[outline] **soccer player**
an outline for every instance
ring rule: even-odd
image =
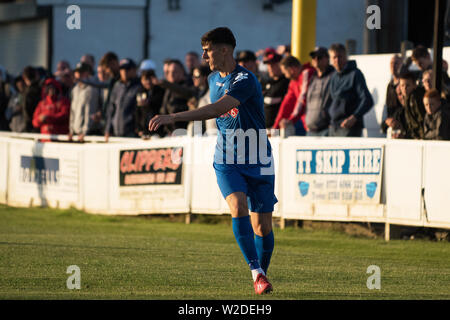
[[[149,131],[156,130],[161,126],[181,121],[205,120],[215,118],[219,132],[214,158],[214,167],[219,187],[231,211],[233,233],[252,274],[255,292],[259,294],[272,292],[272,286],[266,276],[274,246],[274,239],[272,229],[272,215],[274,204],[278,201],[274,193],[274,167],[270,144],[266,135],[262,92],[261,87],[254,74],[237,64],[232,55],[237,42],[231,30],[225,27],[220,27],[207,32],[201,38],[204,59],[208,62],[212,73],[208,79],[210,90],[211,104],[195,110],[166,115],[157,115],[149,121]]]

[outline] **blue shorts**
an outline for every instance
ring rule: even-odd
[[[219,164],[213,163],[219,187],[224,198],[235,192],[244,192],[247,196],[248,207],[251,212],[264,213],[273,212],[274,206],[278,201],[274,193],[275,175],[261,175],[261,166],[232,165]]]

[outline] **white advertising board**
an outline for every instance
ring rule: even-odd
[[[13,205],[25,206],[32,205],[49,205],[53,207],[68,207],[73,206],[78,208],[82,208],[82,203],[80,197],[80,156],[82,152],[81,146],[72,145],[63,143],[45,143],[14,139],[10,139],[9,160],[8,197],[8,204]]]
[[[450,224],[450,215],[449,211],[450,199],[450,169],[449,165],[450,153],[450,142],[446,141],[437,141],[433,142],[427,142],[424,147],[424,199],[426,212],[425,225],[442,226]]]
[[[124,214],[155,213],[187,213],[190,209],[190,167],[191,147],[189,138],[171,138],[144,142],[140,142],[124,144],[114,144],[110,150],[110,189],[109,204],[110,211]]]
[[[349,216],[362,217],[382,217],[383,213],[380,201],[384,145],[376,139],[357,140],[353,139],[311,138],[290,138],[282,142],[283,155],[282,159],[283,173],[282,177],[283,183],[283,217],[296,219],[303,218],[348,220]]]
[[[7,203],[8,177],[8,140],[5,138],[0,137],[0,203],[5,204]]]
[[[387,140],[385,148],[386,155],[385,160],[385,176],[386,212],[387,222],[391,223],[420,225],[422,214],[422,202],[421,198],[422,180],[422,157],[423,149],[422,142],[409,140]]]

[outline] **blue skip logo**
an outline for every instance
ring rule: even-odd
[[[309,183],[304,181],[300,181],[298,184],[300,192],[303,197],[307,195],[309,190]]]
[[[373,198],[375,194],[377,187],[377,183],[375,182],[371,182],[366,184],[366,191],[367,195],[369,198]]]

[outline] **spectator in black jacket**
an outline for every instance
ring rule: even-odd
[[[26,124],[25,132],[39,132],[39,130],[34,128],[32,124],[33,116],[36,108],[38,104],[41,99],[41,89],[40,80],[36,71],[34,67],[28,66],[24,68],[22,73],[22,77],[26,86],[24,92],[24,97],[23,99],[24,107],[23,111]]]
[[[150,133],[148,130],[148,123],[151,118],[159,113],[164,95],[164,89],[159,86],[154,84],[156,77],[155,73],[153,69],[149,69],[147,70],[142,70],[140,78],[141,83],[141,87],[138,92],[137,97],[137,105],[135,117],[136,123],[136,132],[139,137],[146,138]],[[161,135],[163,134],[160,129],[157,133]]]
[[[120,61],[120,81],[115,82],[106,111],[105,138],[107,142],[111,134],[118,137],[136,137],[135,126],[135,116],[137,101],[136,97],[140,87],[140,82],[137,76],[137,67],[135,63],[132,59],[127,58]]]
[[[390,63],[391,79],[387,87],[385,105],[386,103],[386,108],[387,116],[383,121],[381,125],[382,132],[385,133],[387,132],[387,129],[392,122],[393,117],[396,111],[402,108],[402,106],[400,102],[396,91],[400,81],[400,70],[402,63],[401,57],[395,54],[392,58]]]
[[[158,81],[155,84],[159,85],[166,90],[164,96],[160,114],[167,114],[180,112],[189,110],[187,103],[190,98],[196,96],[196,88],[188,85],[186,79],[186,73],[183,64],[178,60],[172,60],[168,65],[167,74],[167,80]],[[188,122],[177,122],[174,124],[164,126],[164,135],[171,135],[177,129],[187,129]]]
[[[7,73],[5,69],[0,65],[0,130],[5,131],[9,131],[9,127],[8,122],[6,118],[6,113],[8,106],[10,98],[13,96],[14,92],[13,88],[9,82],[9,78]]]
[[[278,54],[275,50],[269,48],[264,51],[263,58],[263,63],[267,65],[267,68],[269,77],[261,83],[264,100],[265,125],[267,129],[272,128],[279,111],[281,103],[288,90],[290,80],[286,78],[281,70],[280,63],[282,56]]]

